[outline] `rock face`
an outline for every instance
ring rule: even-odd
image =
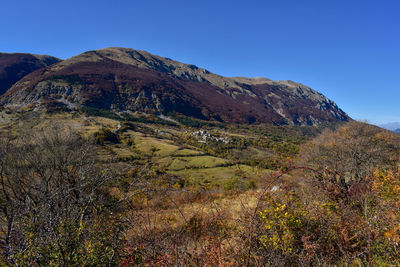
[[[18,53],[0,53],[0,95],[4,94],[12,85],[28,74],[38,69],[60,62],[61,60],[57,58],[49,56],[28,54]]]
[[[60,102],[72,107],[82,105],[118,111],[133,111],[166,115],[171,112],[206,120],[214,120],[235,123],[253,123],[258,122],[279,124],[314,125],[324,122],[346,121],[350,118],[333,102],[321,94],[304,85],[290,81],[273,81],[266,78],[223,77],[198,67],[151,54],[147,52],[123,48],[109,48],[87,52],[31,73],[15,84],[0,100],[1,105],[10,106],[41,105],[50,102]]]

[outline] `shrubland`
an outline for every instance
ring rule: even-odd
[[[399,263],[400,221],[399,136],[369,124],[353,121],[342,125],[320,128],[308,127],[252,125],[212,125],[179,118],[181,123],[159,123],[159,118],[114,119],[114,115],[107,118],[74,115],[67,119],[61,115],[51,114],[49,125],[38,115],[27,113],[21,115],[15,123],[1,129],[0,152],[1,191],[0,206],[0,230],[1,260],[5,265],[24,266],[86,266],[101,265],[144,266],[223,266],[395,265]],[[199,131],[200,127],[213,138],[205,142],[192,133]],[[16,127],[22,119],[26,120],[23,127]],[[99,115],[99,110],[89,110]]]

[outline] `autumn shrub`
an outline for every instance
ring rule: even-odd
[[[229,256],[229,249],[227,249],[224,241],[229,239],[229,225],[226,224],[226,219],[222,213],[218,215],[195,215],[185,219],[183,224],[175,227],[171,225],[159,225],[153,221],[148,225],[152,227],[145,227],[143,234],[137,233],[129,239],[126,259],[122,261],[124,266],[139,265],[166,266],[236,266],[232,264],[233,260]],[[151,214],[150,221],[155,219]]]
[[[343,189],[348,190],[352,183],[358,182],[371,175],[376,168],[390,170],[396,169],[399,156],[400,142],[400,136],[381,128],[364,123],[354,121],[344,125],[336,131],[327,130],[314,140],[304,147],[301,158],[304,159],[303,164],[306,164],[319,172],[320,179],[325,179],[324,175],[332,174],[338,182],[342,185]]]
[[[104,145],[105,142],[115,143],[119,143],[119,137],[116,133],[112,132],[109,128],[104,128],[94,133],[94,139],[96,143],[97,144]]]
[[[339,265],[399,265],[398,243],[400,230],[399,217],[399,175],[395,172],[398,163],[399,141],[398,136],[376,127],[353,121],[335,131],[327,131],[307,145],[296,163],[280,166],[282,172],[288,172],[288,176],[284,176],[280,173],[271,173],[270,179],[261,179],[266,186],[263,192],[258,198],[258,203],[254,211],[254,216],[249,213],[241,225],[248,225],[241,236],[245,247],[243,251],[241,264],[249,266],[280,265],[288,266]]]

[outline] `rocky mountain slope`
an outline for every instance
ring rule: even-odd
[[[5,93],[13,84],[28,74],[38,69],[60,62],[61,60],[57,58],[50,56],[42,55],[38,55],[19,53],[0,53],[0,95]]]
[[[73,108],[83,105],[115,111],[127,111],[166,115],[176,113],[200,119],[240,123],[262,122],[280,124],[313,125],[323,122],[347,121],[349,118],[335,103],[316,91],[304,85],[290,81],[274,81],[264,78],[224,77],[198,67],[151,54],[147,52],[123,48],[107,48],[87,52],[29,74],[10,88],[0,100],[1,105],[12,107],[31,106],[41,106],[52,102],[61,103]]]

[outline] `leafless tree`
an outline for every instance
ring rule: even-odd
[[[1,183],[0,206],[0,238],[1,250],[4,258],[8,263],[16,266],[27,265],[46,265],[53,264],[63,266],[100,263],[107,264],[114,263],[119,236],[115,230],[110,236],[104,237],[107,241],[101,240],[100,234],[96,232],[96,228],[100,223],[103,230],[107,228],[106,223],[112,228],[114,223],[105,219],[112,211],[110,207],[111,200],[105,186],[117,176],[109,169],[96,163],[96,149],[89,141],[82,138],[71,130],[57,125],[44,130],[40,130],[33,134],[27,134],[20,138],[1,138],[0,143],[0,179]],[[95,243],[100,239],[102,243]]]

